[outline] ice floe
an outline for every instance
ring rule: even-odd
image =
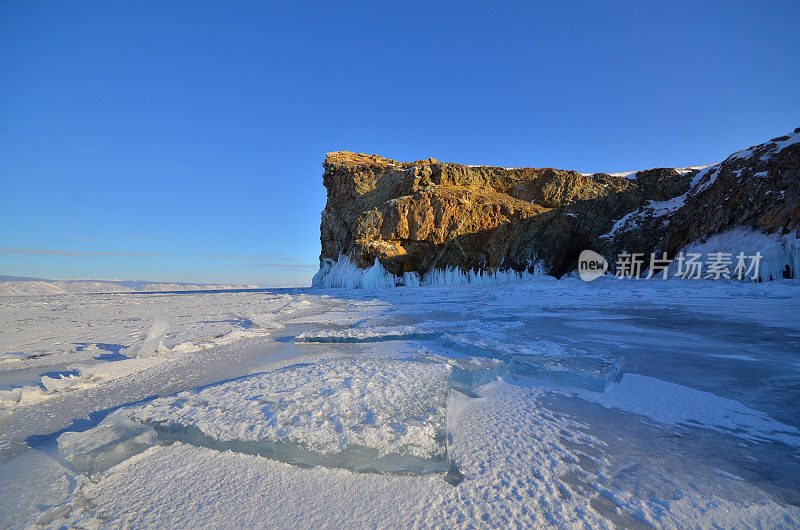
[[[456,358],[435,354],[426,354],[415,357],[418,361],[427,362],[438,362],[451,367],[451,374],[450,383],[452,388],[468,396],[474,396],[479,388],[495,380],[507,372],[505,363],[499,360],[477,357]]]
[[[104,471],[124,460],[147,449],[157,443],[157,435],[152,428],[130,420],[119,415],[113,414],[103,419],[96,427],[83,432],[67,432],[60,435],[57,440],[59,452],[66,462],[76,471],[83,473],[91,474]]]
[[[619,375],[623,368],[624,362],[621,358],[601,355],[555,355],[519,355],[510,357],[508,361],[508,369],[511,374],[535,378],[541,380],[567,386],[602,392]]]
[[[265,456],[295,464],[340,467],[358,471],[425,473],[446,471],[449,467],[446,444],[445,420],[449,386],[449,369],[443,365],[417,362],[362,358],[337,358],[309,364],[292,365],[270,372],[258,374],[121,409],[121,414],[154,427],[163,440],[176,440],[219,449],[228,449]]]

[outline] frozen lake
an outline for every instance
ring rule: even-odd
[[[255,291],[142,294],[18,296],[0,297],[0,525],[197,526],[425,525],[638,527],[733,526],[791,527],[800,525],[800,282],[756,284],[702,281],[540,279],[487,287],[473,285],[367,290],[280,289]]]

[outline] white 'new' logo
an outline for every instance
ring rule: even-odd
[[[601,276],[603,276],[608,269],[608,263],[603,256],[591,250],[586,249],[581,252],[578,259],[578,270],[580,278],[585,281],[591,281]]]

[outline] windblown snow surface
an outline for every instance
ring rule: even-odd
[[[591,283],[542,276],[491,286],[472,284],[403,288],[265,290],[261,292],[85,295],[75,294],[0,297],[0,527],[299,527],[648,527],[800,527],[800,282],[766,282],[599,279]]]

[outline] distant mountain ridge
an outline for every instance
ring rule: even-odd
[[[52,280],[37,278],[0,275],[0,295],[53,294],[80,293],[109,293],[142,292],[182,291],[205,290],[254,289],[259,285],[199,284],[180,282],[175,283],[126,280]]]

